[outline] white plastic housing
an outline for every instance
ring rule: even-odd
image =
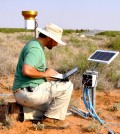
[[[25,29],[27,29],[34,30],[35,28],[35,20],[34,19],[32,20],[25,20]]]

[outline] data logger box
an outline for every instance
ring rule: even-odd
[[[87,70],[84,74],[83,72],[82,80],[82,84],[87,87],[95,87],[97,80],[96,82],[97,75],[98,77],[98,72],[94,71],[91,71]]]

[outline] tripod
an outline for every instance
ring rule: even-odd
[[[71,110],[72,112],[77,114],[83,117],[84,118],[91,117],[97,120],[98,120],[98,121],[102,126],[103,124],[106,129],[107,127],[108,133],[109,134],[114,134],[114,133],[109,127],[105,125],[104,121],[100,119],[95,110],[96,96],[96,92],[97,80],[98,72],[94,71],[93,70],[97,67],[98,63],[93,67],[92,71],[88,71],[88,69],[84,74],[83,72],[82,83],[84,87],[83,92],[83,100],[86,108],[88,112],[86,112],[80,109],[74,108],[76,107],[71,107]]]

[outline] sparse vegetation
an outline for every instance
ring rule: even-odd
[[[119,50],[120,52],[120,35],[118,36],[114,37],[116,38],[111,38],[109,43],[108,44],[108,48],[112,49],[113,50]]]
[[[54,48],[51,52],[47,49],[45,49],[47,61],[47,66],[55,69],[63,73],[67,71],[76,66],[80,67],[79,68],[79,75],[75,75],[73,79],[72,77],[71,80],[78,82],[74,85],[81,87],[81,83],[80,80],[85,70],[91,70],[94,65],[95,64],[88,61],[87,60],[87,59],[94,51],[98,49],[102,49],[115,50],[120,51],[120,40],[119,38],[120,32],[114,32],[112,31],[104,32],[93,37],[89,37],[81,38],[79,34],[76,34],[82,32],[86,30],[81,30],[78,29],[74,30],[64,30],[63,39],[68,44],[65,46],[61,46]],[[20,52],[25,43],[31,39],[34,38],[34,32],[23,30],[25,29],[19,29],[1,28],[0,31],[1,36],[0,37],[0,55],[1,53],[0,60],[0,76],[10,75],[15,73],[15,70]],[[100,64],[97,68],[97,69],[99,73],[99,77],[98,81],[99,81],[98,85],[98,89],[115,88],[113,87],[119,88],[120,86],[120,70],[119,72],[120,64],[120,55],[112,62],[115,64],[106,65],[102,65]]]
[[[64,35],[68,35],[74,33],[81,33],[86,31],[88,30],[80,29],[81,30],[77,29],[76,30],[70,29],[64,29],[63,34]]]
[[[5,101],[3,98],[0,98],[0,106],[4,105]]]
[[[36,130],[43,130],[45,127],[43,123],[42,125],[39,121],[37,124],[33,124],[33,128]]]
[[[114,37],[120,35],[120,31],[107,31],[99,33],[96,35],[104,35],[110,37]]]
[[[27,41],[33,39],[33,36],[31,35],[24,35],[22,34],[18,36],[17,37],[18,40]]]
[[[5,33],[10,33],[23,32],[29,32],[33,30],[26,30],[23,28],[0,28],[0,32]]]
[[[114,103],[108,110],[112,112],[119,111],[120,109],[120,103]]]
[[[9,129],[13,126],[11,126],[11,121],[7,120],[9,121],[1,122],[0,123],[0,129],[5,129],[5,128]]]
[[[84,131],[90,132],[94,132],[98,133],[99,132],[100,134],[101,129],[101,125],[97,122],[95,120],[91,121],[88,125],[84,130]]]

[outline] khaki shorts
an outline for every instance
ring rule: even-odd
[[[68,107],[70,100],[73,89],[73,85],[70,81],[64,82],[60,82],[52,81],[50,82],[46,82],[34,88],[31,88],[32,91],[28,91],[28,89],[26,88],[19,90],[15,93],[14,92],[15,99],[17,102],[18,103],[24,106],[24,107],[28,107],[30,112],[31,111],[30,108],[35,109],[31,112],[35,113],[39,113],[39,111],[45,115],[46,116],[50,118],[52,118],[64,120],[65,118]],[[38,114],[35,115],[38,116]]]

